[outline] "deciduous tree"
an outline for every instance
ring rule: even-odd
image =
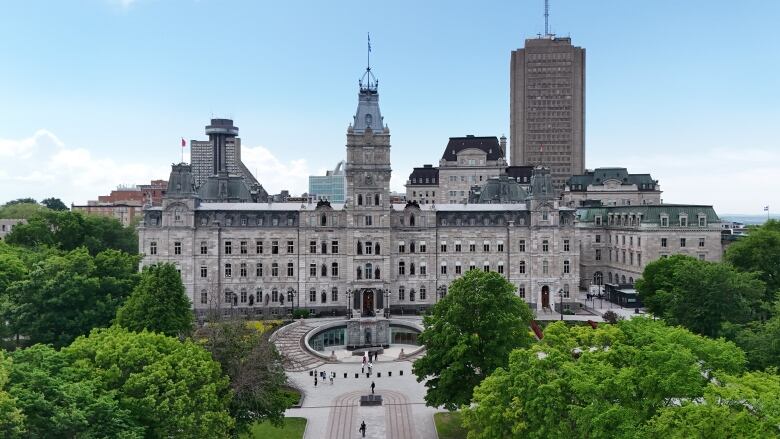
[[[509,354],[513,349],[530,345],[532,338],[529,334],[529,324],[532,318],[532,313],[526,304],[514,294],[515,287],[498,273],[471,270],[451,284],[447,295],[433,307],[432,312],[424,317],[423,323],[425,328],[417,339],[427,348],[427,354],[414,362],[413,369],[418,381],[425,381],[427,392],[425,398],[426,404],[433,406],[443,405],[451,410],[470,401],[474,387],[496,369],[507,365]]]
[[[748,235],[738,240],[729,246],[726,252],[726,260],[738,269],[747,272],[757,272],[760,279],[766,283],[767,290],[766,297],[767,302],[773,302],[780,291],[780,220],[769,220],[764,225],[751,229]]]
[[[45,199],[40,202],[40,204],[51,210],[61,211],[68,210],[68,207],[58,198],[51,197]]]

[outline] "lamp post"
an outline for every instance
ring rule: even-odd
[[[294,319],[294,300],[296,292],[294,289],[290,288],[288,290],[288,301],[290,302],[291,310],[291,315]]]
[[[351,311],[352,289],[348,289],[347,292],[347,296],[348,300],[347,301],[347,305],[346,318],[349,319],[351,318]]]
[[[564,293],[563,289],[560,289],[558,293],[560,301],[559,302],[560,310],[559,308],[560,314],[560,320],[562,321],[564,320],[563,315],[563,306],[562,308],[563,298]]]
[[[389,301],[390,293],[389,289],[385,289],[384,292],[385,299],[384,303],[385,311],[385,316],[386,318],[390,318],[390,306]]]

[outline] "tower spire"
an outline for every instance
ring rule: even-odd
[[[360,91],[363,92],[377,92],[378,81],[371,71],[370,62],[371,45],[370,38],[370,32],[367,35],[367,66],[365,72],[359,81]]]

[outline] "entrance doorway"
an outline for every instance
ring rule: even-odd
[[[370,289],[363,291],[362,304],[362,315],[365,317],[374,316],[374,291]]]
[[[542,287],[542,308],[549,308],[550,306],[550,300],[549,287],[545,285],[545,286]]]

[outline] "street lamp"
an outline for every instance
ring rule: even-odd
[[[348,289],[347,292],[347,296],[348,300],[347,301],[347,305],[346,318],[349,319],[351,318],[352,310],[351,311],[352,293],[352,289]]]
[[[384,300],[385,313],[385,317],[388,318],[390,317],[390,306],[389,301],[390,293],[389,289],[385,289],[384,292],[385,302]]]
[[[562,305],[563,301],[564,291],[563,289],[560,289],[558,293],[560,300],[560,310],[559,308],[560,314],[560,320],[562,321],[564,320],[563,315],[563,309]]]
[[[294,319],[294,300],[296,292],[293,288],[289,288],[288,291],[288,301],[290,302],[291,310],[291,315]]]

